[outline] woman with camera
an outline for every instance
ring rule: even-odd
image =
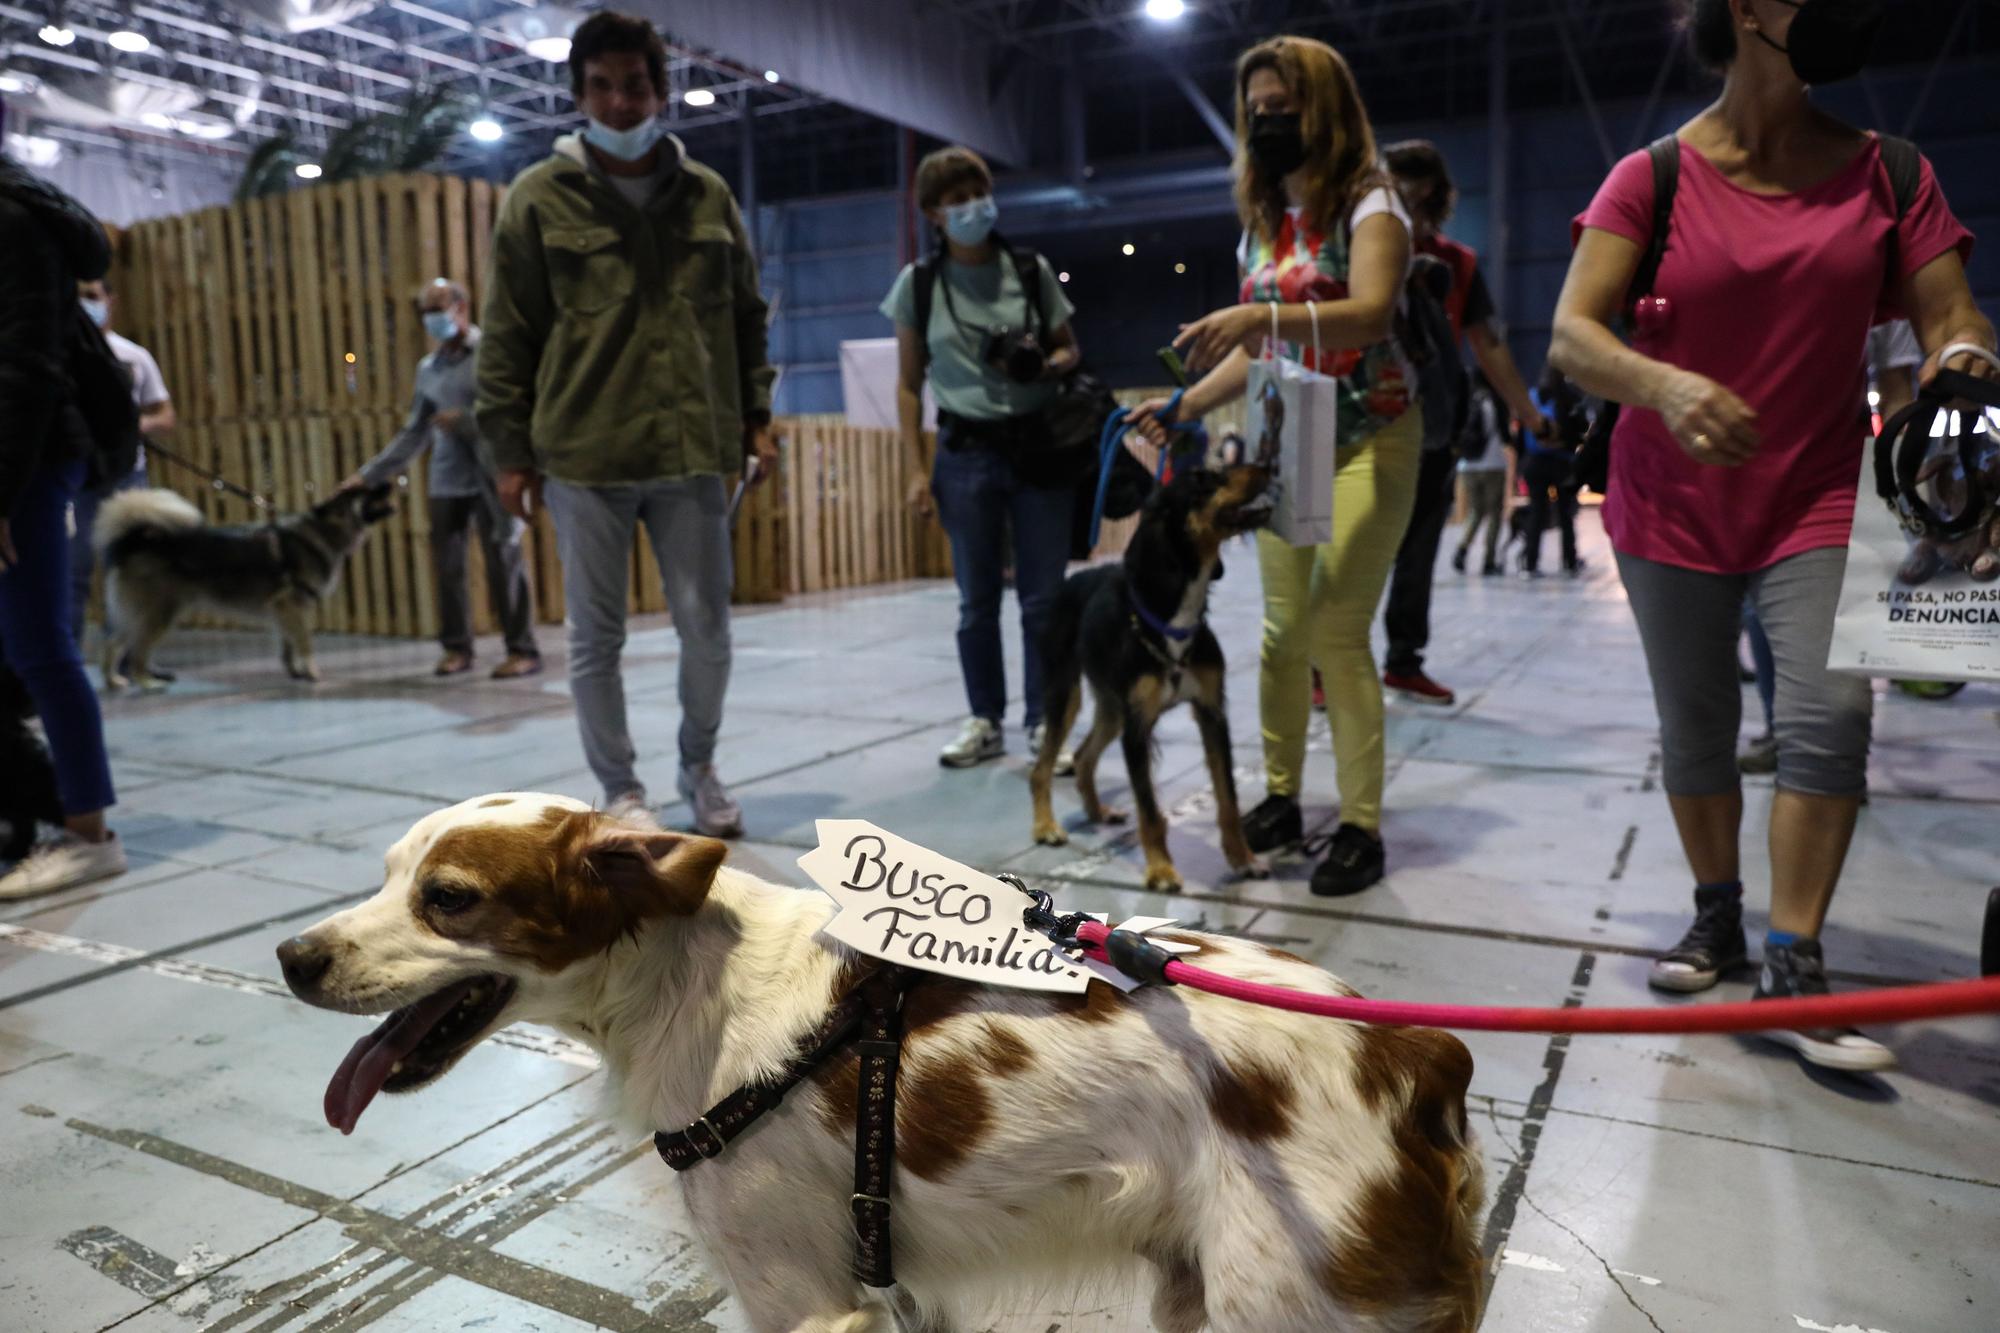
[[[940,236],[936,252],[902,271],[880,308],[896,325],[899,356],[899,416],[902,437],[920,479],[913,482],[908,502],[921,515],[937,514],[949,538],[960,601],[957,645],[971,716],[938,756],[946,767],[967,767],[1002,755],[1006,687],[999,619],[1008,533],[1022,626],[1024,719],[1030,754],[1039,748],[1042,721],[1041,632],[1065,574],[1075,497],[1072,483],[1051,484],[1036,466],[1050,454],[1050,432],[1043,415],[1062,376],[1076,367],[1080,354],[1069,321],[1074,309],[1045,259],[1008,248],[993,227],[997,216],[991,172],[979,155],[961,146],[927,154],[916,171],[916,200]],[[938,406],[938,450],[927,482],[923,475],[922,394],[927,377]]]
[[[1769,816],[1771,906],[1756,999],[1820,995],[1828,989],[1819,936],[1866,790],[1872,707],[1869,682],[1826,669],[1867,431],[1863,349],[1870,326],[1896,307],[1909,313],[1932,362],[1954,341],[1994,347],[1994,329],[1973,303],[1964,271],[1972,237],[1951,213],[1928,164],[1910,150],[1844,124],[1813,105],[1807,88],[1857,73],[1864,63],[1884,6],[1808,0],[1693,0],[1687,5],[1695,55],[1726,78],[1718,100],[1677,131],[1678,178],[1666,223],[1666,249],[1650,292],[1630,292],[1655,229],[1654,169],[1644,150],[1616,164],[1578,224],[1575,255],[1556,312],[1550,361],[1587,391],[1625,405],[1612,438],[1605,522],[1647,659],[1663,737],[1663,782],[1695,883],[1694,920],[1679,943],[1652,964],[1651,985],[1672,992],[1701,991],[1747,963],[1738,847],[1743,805],[1735,748],[1742,704],[1735,649],[1747,594],[1776,655],[1777,792]],[[1852,1029],[1830,1027],[1771,1035],[1816,1065],[1853,1070],[1887,1068],[1893,1054]],[[1644,297],[1630,348],[1610,328],[1635,297]]]
[[[1266,532],[1258,540],[1265,608],[1259,691],[1269,794],[1243,821],[1246,839],[1259,852],[1300,840],[1303,821],[1299,802],[1309,709],[1309,664],[1321,669],[1337,767],[1341,821],[1310,881],[1313,893],[1331,897],[1359,892],[1382,879],[1386,859],[1379,830],[1385,773],[1384,707],[1370,636],[1372,620],[1414,504],[1422,444],[1421,410],[1413,403],[1414,379],[1392,331],[1411,254],[1411,221],[1379,159],[1372,129],[1350,69],[1334,48],[1310,39],[1280,36],[1250,49],[1238,60],[1236,198],[1245,229],[1241,247],[1242,303],[1215,311],[1185,327],[1177,341],[1204,377],[1185,393],[1179,415],[1195,418],[1243,394],[1252,360],[1276,321],[1279,334],[1310,365],[1315,332],[1327,358],[1315,368],[1340,380],[1332,541],[1298,549]],[[1157,440],[1165,399],[1134,409],[1137,424]]]

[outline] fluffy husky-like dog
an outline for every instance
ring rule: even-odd
[[[1122,997],[1099,981],[1079,996],[992,988],[933,975],[916,981],[903,1005],[891,1229],[898,1283],[917,1309],[905,1331],[963,1333],[998,1298],[1134,1270],[1152,1273],[1154,1328],[1167,1333],[1468,1333],[1476,1326],[1485,1279],[1477,1230],[1483,1175],[1464,1106],[1473,1058],[1454,1036],[1425,1028],[1367,1027],[1268,1009],[1181,987],[1146,987]],[[388,851],[382,890],[279,946],[289,988],[318,1008],[388,1017],[342,1059],[323,1096],[327,1122],[350,1132],[375,1096],[429,1086],[486,1036],[515,1021],[549,1024],[603,1055],[608,1103],[628,1130],[680,1130],[735,1087],[774,1078],[874,965],[824,936],[833,902],[726,866],[727,845],[551,795],[499,792],[425,816]],[[692,1223],[757,1333],[889,1333],[897,1324],[854,1276],[853,1172],[860,1069],[851,1046],[827,1062],[717,1157],[678,1177]],[[1205,969],[1325,995],[1354,992],[1308,962],[1252,941],[1176,931]],[[449,1083],[432,1095],[439,1117],[455,1115]]]
[[[312,655],[311,624],[319,603],[331,592],[345,563],[373,525],[393,513],[392,486],[386,484],[338,493],[304,514],[284,516],[269,524],[209,525],[194,506],[174,492],[156,489],[123,492],[104,501],[93,528],[92,542],[106,575],[106,632],[103,665],[106,687],[115,690],[135,681],[143,688],[160,687],[149,666],[150,652],[185,610],[199,606],[229,615],[273,622],[280,632],[283,664],[293,679],[320,680]],[[130,667],[130,681],[118,667],[122,657]]]

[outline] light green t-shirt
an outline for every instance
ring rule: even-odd
[[[1031,326],[1032,315],[1012,257],[997,255],[991,262],[975,266],[944,259],[932,296],[927,342],[929,353],[928,376],[938,408],[972,420],[993,420],[1037,411],[1046,405],[1054,390],[1053,383],[1018,384],[979,357],[988,331],[1003,327],[1020,329]],[[1042,310],[1047,330],[1052,332],[1067,325],[1075,310],[1045,257],[1037,256]],[[914,264],[903,268],[879,310],[901,328],[915,324]],[[948,308],[943,286],[951,283],[951,302]]]

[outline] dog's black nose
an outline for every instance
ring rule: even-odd
[[[326,972],[331,962],[331,954],[324,946],[303,936],[295,936],[283,942],[276,951],[286,981],[296,995],[306,998]]]

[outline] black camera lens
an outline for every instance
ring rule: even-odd
[[[1032,333],[1002,328],[989,334],[983,351],[986,362],[1001,370],[1010,380],[1025,384],[1040,380],[1046,369],[1046,356]]]

